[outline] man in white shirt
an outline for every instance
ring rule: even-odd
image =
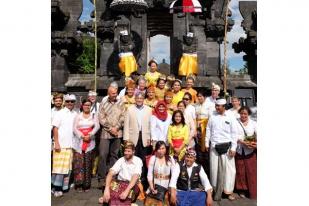
[[[172,175],[170,183],[171,193],[171,203],[175,205],[200,206],[208,206],[212,206],[213,201],[212,198],[212,187],[209,182],[208,178],[202,166],[196,163],[195,164],[196,158],[196,152],[191,148],[186,150],[185,161],[180,163],[176,163],[176,166],[172,170]]]
[[[206,150],[209,151],[210,157],[210,181],[214,188],[215,192],[214,200],[220,200],[223,191],[227,195],[230,200],[234,200],[233,192],[234,188],[236,171],[235,166],[235,162],[234,157],[236,153],[237,141],[237,123],[235,117],[230,113],[225,111],[226,99],[217,99],[215,107],[216,107],[216,111],[210,118],[207,125],[206,132]]]
[[[131,201],[134,199],[130,195],[132,191],[136,194],[137,187],[136,184],[141,174],[143,164],[141,159],[135,156],[134,157],[135,147],[131,141],[127,141],[124,146],[124,156],[117,160],[116,162],[110,170],[106,178],[106,186],[104,190],[103,196],[99,200],[100,203],[106,202],[107,204],[109,201],[111,206],[116,205],[122,201],[122,205],[126,204],[131,205]],[[118,184],[120,185],[117,190],[114,186]],[[115,181],[113,179],[114,175],[118,175]]]
[[[62,109],[63,101],[63,94],[59,93],[57,93],[53,95],[53,102],[54,106],[51,110],[51,122],[52,124],[53,119],[56,114],[57,113]],[[53,150],[53,134],[52,137],[52,146],[51,150]],[[53,127],[51,124],[51,130],[52,132]]]
[[[72,167],[73,152],[72,150],[73,142],[72,144],[74,134],[73,133],[73,125],[74,119],[77,114],[73,109],[76,101],[76,98],[74,94],[70,95],[69,94],[64,96],[65,103],[65,107],[56,114],[52,121],[54,141],[55,141],[53,155],[52,183],[55,189],[54,196],[58,197],[63,195],[62,191],[68,189],[69,185],[69,180]]]
[[[209,113],[210,117],[213,113],[214,112],[216,111],[215,106],[216,99],[219,97],[220,90],[220,86],[214,83],[212,83],[212,85],[211,96],[206,98],[205,102],[206,106],[209,111]]]
[[[234,118],[239,118],[240,116],[238,112],[241,107],[240,100],[237,98],[239,97],[233,96],[231,99],[233,107],[228,110],[230,112],[236,117]]]

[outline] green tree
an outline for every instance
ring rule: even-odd
[[[83,51],[81,55],[76,59],[76,64],[79,68],[79,72],[88,74],[93,73],[94,73],[95,65],[95,45],[94,38],[86,36],[84,36],[83,39]]]

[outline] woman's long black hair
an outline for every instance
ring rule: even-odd
[[[172,119],[172,124],[171,125],[175,126],[176,124],[175,117],[178,112],[181,116],[181,122],[180,122],[184,127],[185,125],[185,119],[183,114],[182,111],[178,110],[177,110],[173,112]]]
[[[163,141],[160,141],[156,142],[155,148],[155,152],[159,150],[162,145],[164,145],[165,149],[166,147],[166,152],[164,156],[165,156],[165,161],[167,166],[168,164],[168,162],[172,160],[171,159],[167,150],[167,146],[165,142]]]

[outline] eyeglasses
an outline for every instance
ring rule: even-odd
[[[67,100],[64,102],[69,103],[75,103],[75,100]]]
[[[183,98],[184,101],[189,101],[191,99],[187,98]]]

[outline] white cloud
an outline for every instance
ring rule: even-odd
[[[168,64],[169,62],[170,64],[170,37],[162,35],[157,35],[155,36],[150,38],[150,52],[149,57],[151,58],[155,58],[160,64],[164,58]]]

